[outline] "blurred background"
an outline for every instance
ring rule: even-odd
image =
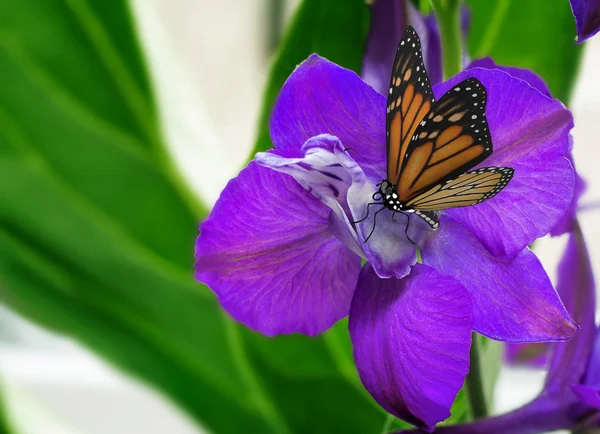
[[[294,0],[264,0],[260,1],[232,0],[213,2],[193,0],[133,0],[133,8],[143,47],[147,56],[163,129],[178,166],[189,180],[195,193],[211,206],[228,179],[235,176],[251,152],[270,60],[282,30],[298,2]],[[115,434],[148,433],[191,434],[203,432],[201,428],[173,403],[151,387],[122,373],[70,338],[45,330],[3,306],[0,310],[0,376],[8,415],[18,432],[29,434]],[[600,38],[593,38],[587,45],[582,61],[579,78],[570,104],[575,116],[575,160],[580,173],[589,183],[582,203],[594,205],[600,201],[600,147],[597,142],[600,132],[600,84],[597,79],[600,68]],[[514,408],[534,396],[541,386],[544,373],[503,367],[496,392],[495,412]],[[596,270],[600,270],[600,228],[596,223],[600,209],[584,212],[581,219]],[[545,239],[536,244],[536,250],[552,277],[564,244],[564,239]]]

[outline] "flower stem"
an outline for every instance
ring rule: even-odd
[[[462,70],[462,49],[463,45],[460,21],[460,0],[433,0],[431,2],[439,24],[441,40],[444,78],[447,79],[456,74]]]
[[[474,333],[472,335],[472,342],[470,350],[470,368],[465,382],[467,390],[467,394],[470,405],[473,418],[477,419],[485,417],[488,415],[488,409],[484,390],[482,369],[480,355],[481,343],[478,335]]]

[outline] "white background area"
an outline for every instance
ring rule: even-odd
[[[228,0],[223,2],[188,0],[135,0],[135,6],[144,45],[149,56],[166,135],[181,167],[199,195],[212,204],[228,179],[236,175],[250,153],[269,60],[266,44],[267,1]],[[48,333],[0,308],[0,380],[3,384],[11,417],[22,434],[165,434],[199,434],[200,429],[171,403],[147,386],[120,373],[74,342]],[[589,41],[572,107],[576,119],[575,138],[575,158],[578,169],[589,183],[583,204],[600,200],[600,85],[597,78],[600,67],[600,36]],[[519,369],[503,368],[498,385],[496,413],[514,408],[535,396],[540,389],[544,373]],[[596,270],[600,270],[600,226],[594,223],[600,218],[600,210],[582,213],[581,220]],[[535,245],[537,253],[553,278],[566,239],[544,239]],[[295,2],[289,1],[288,14]]]

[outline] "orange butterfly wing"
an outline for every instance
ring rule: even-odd
[[[435,101],[427,73],[423,63],[420,40],[413,27],[408,26],[399,45],[394,62],[388,95],[386,115],[387,139],[387,176],[389,181],[395,184],[400,174],[403,158],[407,151],[412,136],[419,123],[430,110],[433,103]]]
[[[408,202],[407,205],[419,211],[437,211],[451,208],[464,207],[478,204],[495,196],[505,187],[512,178],[514,174],[514,169],[506,167],[487,167],[462,174],[455,179],[450,180],[442,184],[437,184],[429,190],[420,194]]]
[[[439,101],[435,102],[429,113],[421,120],[410,139],[396,186],[400,200],[408,205],[414,198],[436,186],[456,178],[484,160],[493,153],[492,144],[485,114],[487,95],[485,88],[477,78],[470,78],[463,81],[447,92]]]
[[[492,143],[485,113],[487,93],[480,81],[475,78],[465,80],[457,85],[436,102],[431,87],[423,62],[419,37],[411,26],[405,32],[397,51],[392,72],[387,102],[386,124],[387,128],[387,179],[395,186],[399,199],[408,209],[412,209],[434,229],[439,225],[438,210],[474,205],[493,197],[501,191],[513,177],[514,169],[503,167],[490,167],[466,172],[493,154]]]

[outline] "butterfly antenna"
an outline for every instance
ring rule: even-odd
[[[370,167],[375,169],[382,177],[382,179],[387,179],[387,176],[380,170],[376,168],[376,167],[371,160],[367,158],[359,152],[352,148],[348,147],[344,148],[344,152],[352,151],[356,153],[367,162],[370,166]]]

